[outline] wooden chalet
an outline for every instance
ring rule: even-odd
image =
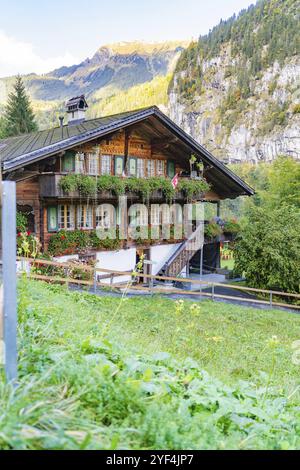
[[[197,142],[188,135],[156,107],[152,107],[89,120],[85,120],[86,101],[83,96],[71,99],[67,104],[68,123],[64,125],[61,117],[59,127],[6,139],[0,140],[0,155],[3,178],[16,181],[17,185],[17,203],[19,211],[29,214],[29,229],[37,235],[41,242],[43,250],[47,250],[51,237],[61,231],[83,230],[88,231],[94,230],[103,221],[103,214],[99,213],[98,206],[103,203],[118,204],[118,196],[112,192],[99,190],[95,196],[85,195],[79,190],[68,193],[62,189],[61,181],[68,175],[87,175],[97,179],[105,175],[113,175],[119,178],[146,178],[161,177],[171,180],[177,173],[180,180],[200,179],[204,178],[211,187],[204,194],[200,192],[194,200],[216,203],[227,198],[235,199],[239,196],[252,196],[253,190]],[[94,257],[101,266],[111,269],[128,270],[134,267],[137,255],[144,251],[148,258],[154,262],[154,275],[171,259],[174,267],[169,273],[178,274],[189,260],[182,256],[182,240],[167,241],[159,240],[149,245],[138,244],[131,240],[124,240],[117,249],[83,250],[85,255]],[[158,204],[166,202],[162,191],[156,191],[149,195],[148,203],[154,202]],[[203,171],[191,173],[190,160],[192,153],[203,166]],[[177,191],[174,201],[182,205],[187,201],[183,192]],[[128,195],[130,204],[144,201],[137,193]],[[67,257],[84,257],[77,249]],[[65,254],[61,253],[60,259],[66,260]],[[148,224],[155,223],[149,219]]]

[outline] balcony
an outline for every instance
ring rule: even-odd
[[[152,189],[147,188],[147,183],[151,180],[147,178],[128,178],[112,177],[111,189],[100,189],[98,184],[102,176],[85,176],[85,183],[90,183],[88,190],[77,187],[81,184],[69,185],[68,190],[65,189],[62,182],[66,182],[66,178],[71,178],[75,176],[79,182],[83,175],[77,175],[49,174],[40,176],[40,196],[43,198],[48,198],[66,200],[82,199],[115,200],[118,198],[118,194],[126,194],[127,197],[134,202],[139,202],[144,199],[149,199],[154,202],[166,202],[169,196],[172,200],[174,199],[179,202],[186,202],[188,199],[199,200],[203,199],[205,191],[209,188],[207,184],[204,180],[196,180],[189,177],[179,177],[178,187],[183,189],[176,189],[175,197],[172,193],[171,179],[159,177],[151,178],[153,180],[157,179],[161,184],[162,188]],[[123,185],[123,191],[118,192],[118,184]],[[192,189],[194,194],[189,193]],[[126,188],[124,193],[124,186]]]

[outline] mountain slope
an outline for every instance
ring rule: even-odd
[[[198,42],[192,44],[182,54],[178,62],[169,90],[169,112],[171,117],[188,132],[222,159],[232,161],[253,160],[270,160],[283,153],[300,158],[300,138],[299,134],[300,116],[300,45],[299,22],[300,0],[261,0],[236,16],[222,22],[206,36],[200,37]]]
[[[145,94],[150,87],[151,93],[146,105],[157,104],[166,104],[167,94],[166,76],[172,73],[180,54],[188,44],[176,42],[156,43],[150,44],[134,42],[132,43],[120,43],[101,47],[91,59],[87,59],[80,64],[69,67],[63,67],[41,76],[33,74],[24,77],[24,82],[33,102],[34,108],[37,114],[39,122],[43,127],[57,121],[57,116],[63,109],[63,104],[66,99],[84,93],[91,105],[89,109],[89,116],[92,117],[103,108],[107,106],[107,101],[119,94],[126,96],[132,87],[140,86],[141,106],[145,103]],[[4,103],[14,81],[13,77],[0,79],[0,102]],[[162,85],[164,89],[163,103],[156,103],[155,98],[160,99]],[[140,105],[138,97],[135,97],[133,106]],[[131,106],[127,95],[127,105]]]

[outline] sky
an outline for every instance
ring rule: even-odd
[[[110,0],[0,0],[0,77],[21,73],[45,73],[63,65],[72,65],[92,56],[100,46],[111,43],[134,40],[152,42],[171,40],[185,40],[196,39],[218,23],[221,18],[225,19],[254,3],[255,0]]]

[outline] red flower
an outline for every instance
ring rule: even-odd
[[[66,238],[63,234],[61,237],[61,240],[65,240]]]
[[[21,232],[18,232],[17,236],[20,237],[21,237]]]
[[[31,234],[31,232],[29,231],[27,231],[27,236],[30,236]]]

